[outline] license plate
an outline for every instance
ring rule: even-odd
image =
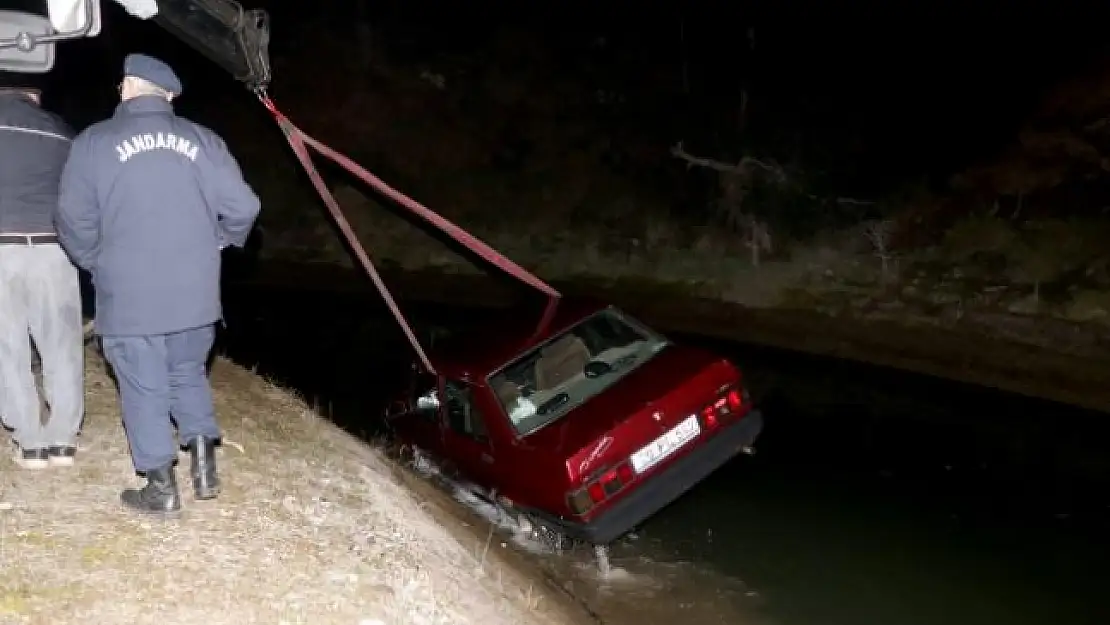
[[[692,415],[658,438],[636,452],[631,457],[632,467],[638,475],[649,469],[672,454],[700,433],[700,425],[696,415]]]

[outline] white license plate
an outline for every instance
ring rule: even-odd
[[[672,454],[700,433],[700,425],[696,415],[692,415],[658,438],[636,452],[631,457],[632,467],[638,475],[647,470]]]

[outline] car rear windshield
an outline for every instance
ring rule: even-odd
[[[651,358],[667,344],[666,339],[613,309],[606,309],[595,314],[538,347],[524,354],[490,377],[489,382],[518,434],[526,435],[555,421],[572,409],[611,386],[631,371]]]

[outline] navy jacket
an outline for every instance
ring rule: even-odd
[[[228,245],[242,247],[260,210],[260,203],[222,139],[209,129],[175,115],[169,101],[153,96],[143,96],[121,103],[112,117],[89,127],[75,138],[62,176],[56,225],[60,241],[74,262],[91,273],[96,296],[96,329],[100,335],[147,335],[171,333],[210,324],[222,318],[219,281],[222,248]]]
[[[59,180],[69,152],[73,130],[57,116],[41,108],[26,96],[13,91],[0,91],[0,234],[49,234],[55,232],[53,220],[57,205]]]

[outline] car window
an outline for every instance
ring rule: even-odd
[[[517,432],[527,434],[555,421],[568,411],[611,386],[634,369],[650,359],[669,343],[666,339],[612,308],[596,313],[542,345],[522,355],[490,377],[489,383]]]
[[[448,426],[457,433],[479,441],[488,440],[488,431],[486,425],[485,417],[475,404],[473,388],[464,383],[448,380],[445,385],[445,392],[447,400],[446,410],[447,414]]]

